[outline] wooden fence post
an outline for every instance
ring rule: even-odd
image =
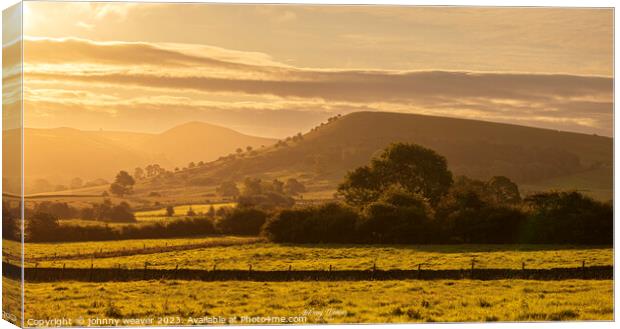
[[[585,266],[586,262],[584,259],[582,262],[582,279],[585,279],[586,274],[586,270]]]
[[[421,277],[421,264],[418,264],[417,274],[417,278],[420,279]]]
[[[92,283],[93,279],[93,275],[94,263],[91,262],[91,264],[89,276],[89,281],[91,281]]]
[[[375,278],[376,266],[376,262],[374,262],[373,265],[371,277],[371,280],[374,280]]]
[[[148,265],[148,262],[145,262],[144,265],[143,276],[143,280],[147,279],[146,278]]]
[[[525,266],[526,266],[524,261],[523,263],[522,261],[522,270],[525,270]]]
[[[475,259],[474,260],[472,257],[471,264],[471,276],[473,279],[474,275]]]

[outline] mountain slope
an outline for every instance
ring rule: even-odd
[[[67,185],[72,178],[79,177],[85,180],[100,178],[111,179],[120,170],[132,170],[136,167],[156,163],[168,169],[186,166],[191,161],[211,161],[223,155],[235,152],[236,148],[250,146],[257,148],[263,145],[267,146],[273,143],[272,139],[248,136],[229,129],[205,123],[194,122],[176,127],[160,134],[104,131],[85,131],[69,128],[39,129],[28,128],[24,129],[24,150],[26,187],[36,179],[45,179],[54,184]],[[18,138],[18,131],[3,131],[3,138]]]
[[[480,121],[418,115],[380,112],[357,112],[342,117],[304,135],[302,140],[283,147],[272,148],[255,156],[233,160],[219,161],[207,167],[194,171],[192,175],[224,179],[239,179],[245,176],[272,174],[276,173],[303,174],[316,180],[327,180],[334,183],[339,182],[347,171],[366,163],[392,142],[405,142],[416,143],[435,150],[446,157],[450,168],[455,174],[484,179],[497,175],[505,175],[522,184],[536,185],[543,182],[545,187],[562,178],[596,172],[598,189],[603,181],[604,188],[612,190],[612,161],[613,142],[611,138],[513,125]],[[580,189],[590,188],[586,181],[573,179],[574,183],[568,187]]]
[[[144,142],[141,147],[175,164],[175,166],[184,166],[193,161],[210,161],[227,154],[234,153],[237,148],[242,148],[244,151],[247,146],[254,148],[259,148],[262,146],[270,146],[275,141],[271,139],[245,135],[228,128],[200,122],[191,122],[173,128],[151,138]]]

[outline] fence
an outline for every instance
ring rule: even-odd
[[[524,268],[520,269],[494,269],[490,268],[478,269],[472,265],[471,269],[449,270],[436,270],[419,268],[410,270],[379,270],[374,265],[372,269],[364,270],[333,270],[331,266],[329,270],[293,270],[290,265],[287,270],[263,271],[253,270],[251,265],[245,270],[220,270],[215,267],[211,270],[191,269],[182,269],[177,266],[175,269],[149,269],[146,262],[143,269],[105,268],[96,268],[91,264],[91,268],[50,268],[30,267],[24,268],[24,278],[28,282],[83,281],[94,282],[156,280],[162,279],[171,280],[228,281],[351,281],[378,280],[412,280],[465,279],[488,280],[511,279],[552,280],[583,279],[594,280],[613,280],[613,266],[585,266],[569,268],[533,269]],[[8,263],[3,262],[3,275],[15,279],[21,279],[21,267]]]

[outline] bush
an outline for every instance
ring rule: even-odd
[[[267,213],[261,210],[252,208],[237,208],[225,213],[217,222],[217,229],[221,232],[227,234],[250,235],[259,235],[261,227],[264,225],[267,217]]]
[[[238,197],[238,206],[241,208],[254,208],[269,209],[284,208],[288,208],[294,205],[294,199],[286,195],[277,192],[269,191],[265,191],[259,194],[241,195],[243,196]]]
[[[318,243],[348,243],[353,242],[357,239],[356,232],[356,224],[359,219],[358,213],[352,208],[336,203],[329,203],[317,207],[313,207],[298,209],[290,209],[282,210],[268,220],[263,229],[264,234],[271,240],[279,242]]]
[[[109,199],[105,199],[103,203],[97,204],[93,204],[91,208],[84,208],[80,213],[80,218],[87,220],[96,220],[110,222],[136,222],[136,220],[132,210],[129,204],[125,202],[122,202],[117,205],[113,205]]]
[[[613,208],[610,202],[604,203],[594,200],[577,192],[549,192],[532,195],[525,200],[530,212],[528,221],[523,233],[526,242],[539,243],[613,244]]]
[[[45,241],[48,239],[54,238],[60,226],[58,221],[58,217],[51,214],[40,212],[35,212],[30,218],[27,222],[25,239],[28,241]]]
[[[379,200],[368,205],[365,211],[365,215],[358,225],[359,234],[362,240],[366,242],[377,243],[423,243],[430,242],[433,236],[433,220],[434,214],[427,200],[418,194],[411,193],[399,188],[392,188],[385,193]]]
[[[181,219],[168,222],[158,222],[141,225],[127,225],[119,227],[112,227],[107,225],[101,226],[58,225],[57,221],[54,223],[54,217],[47,214],[36,214],[29,222],[29,229],[27,237],[28,241],[37,242],[57,242],[80,241],[102,241],[132,239],[167,238],[183,237],[199,235],[215,234],[215,229],[213,223],[210,219],[197,217]]]
[[[476,184],[454,188],[442,199],[437,208],[437,242],[458,243],[518,243],[520,239],[520,232],[526,220],[526,216],[519,208],[510,206],[493,203]]]

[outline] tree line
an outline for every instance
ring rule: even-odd
[[[560,192],[556,191],[538,193],[522,198],[518,186],[507,177],[497,176],[485,181],[462,177],[454,177],[448,168],[446,159],[434,151],[414,144],[397,143],[390,146],[368,164],[350,172],[339,186],[336,201],[316,206],[295,206],[292,196],[305,191],[305,186],[293,179],[286,181],[263,181],[257,178],[246,178],[240,190],[234,182],[225,182],[218,189],[218,194],[231,196],[239,202],[237,208],[223,207],[206,215],[157,223],[116,227],[108,226],[78,226],[60,225],[57,218],[71,218],[72,208],[65,204],[38,204],[26,218],[27,238],[33,241],[74,241],[177,237],[206,234],[264,235],[274,242],[309,243],[368,243],[391,244],[478,243],[594,244],[607,245],[613,244],[613,210],[611,202],[600,202],[575,191]],[[89,218],[121,218],[117,212],[132,212],[127,204],[112,205],[109,201],[80,211],[89,214]],[[18,218],[3,204],[4,232],[15,232],[17,227],[11,218]],[[134,215],[127,215],[126,221],[131,222]]]
[[[613,211],[611,202],[599,202],[578,192],[544,192],[521,198],[517,184],[502,176],[494,177],[486,182],[465,177],[454,178],[448,169],[446,159],[432,150],[413,144],[397,143],[391,145],[368,165],[356,169],[349,173],[337,190],[344,202],[336,202],[313,207],[280,210],[268,219],[262,229],[263,234],[277,242],[324,243],[392,243],[415,244],[440,243],[557,243],[580,244],[613,244]]]

